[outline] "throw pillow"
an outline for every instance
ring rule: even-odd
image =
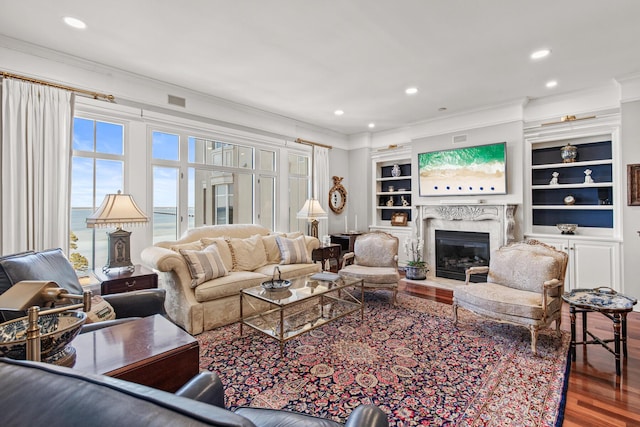
[[[252,271],[267,264],[267,258],[265,248],[262,241],[262,236],[256,234],[248,238],[243,239],[237,238],[230,238],[227,241],[231,250],[234,261],[234,266],[233,271]]]
[[[170,249],[176,252],[178,252],[182,249],[189,250],[202,250],[204,247],[201,241],[198,240],[193,242],[178,244],[172,245],[171,244]]]
[[[271,234],[266,236],[262,236],[263,245],[264,245],[267,258],[267,263],[272,264],[277,264],[281,262],[280,254],[280,250],[276,241],[276,237],[281,234]]]
[[[183,256],[188,266],[192,278],[191,287],[194,288],[200,284],[213,279],[227,275],[228,273],[219,253],[216,245],[211,245],[201,251],[194,251],[182,249],[180,252]]]
[[[281,261],[280,264],[289,264],[310,263],[311,259],[306,249],[305,240],[304,236],[301,236],[294,239],[290,239],[282,236],[277,236],[276,241],[280,250]]]
[[[105,301],[101,296],[97,295],[91,297],[91,310],[85,314],[87,314],[87,318],[86,323],[94,323],[103,321],[112,320],[116,319],[116,313],[111,304]]]
[[[231,249],[227,241],[230,238],[226,237],[208,237],[204,238],[201,238],[202,247],[205,248],[211,245],[216,245],[218,252],[222,259],[226,269],[229,271],[233,271],[234,265]]]

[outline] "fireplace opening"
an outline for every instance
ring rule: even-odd
[[[435,230],[436,277],[448,278],[465,281],[465,272],[469,267],[482,266],[489,266],[490,244],[489,233],[456,231],[440,230]],[[471,282],[482,282],[486,281],[487,274],[473,274],[470,279]]]

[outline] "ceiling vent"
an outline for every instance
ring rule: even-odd
[[[186,99],[184,98],[172,95],[168,95],[168,103],[171,105],[182,107],[186,107]]]
[[[467,135],[455,135],[452,140],[454,144],[457,144],[462,143],[467,141]]]

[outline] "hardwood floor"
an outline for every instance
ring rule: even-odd
[[[600,345],[577,346],[576,361],[571,365],[563,426],[567,427],[612,426],[640,426],[640,313],[633,312],[628,314],[628,358],[622,360],[622,375],[618,378],[615,373],[615,360],[613,355]],[[399,288],[401,292],[450,304],[452,299],[452,291],[417,285],[408,284],[401,280]],[[613,328],[610,320],[598,313],[588,313],[588,330],[603,339],[613,338]],[[561,329],[570,331],[570,322],[568,305],[564,305]],[[577,335],[581,334],[580,317],[578,317]]]

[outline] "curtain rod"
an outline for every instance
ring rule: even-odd
[[[314,142],[302,139],[303,138],[298,138],[294,141],[297,143],[303,144],[306,145],[317,146],[329,149],[330,149],[334,148],[332,146]]]
[[[1,74],[3,78],[9,78],[21,80],[41,85],[48,86],[56,88],[70,91],[90,96],[96,99],[101,98],[111,102],[115,102],[115,98],[113,95],[100,93],[86,90],[63,85],[58,84],[37,79],[19,75],[6,72],[2,71]]]

